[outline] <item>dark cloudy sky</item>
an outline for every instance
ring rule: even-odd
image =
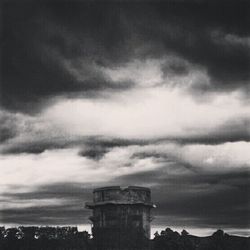
[[[250,4],[245,1],[172,1],[163,2],[123,1],[108,2],[98,1],[24,1],[20,2],[6,1],[2,4],[1,46],[0,167],[0,223],[4,225],[87,225],[90,212],[84,209],[84,202],[92,198],[92,189],[99,186],[116,185],[140,185],[152,188],[152,197],[156,204],[154,227],[185,228],[199,234],[220,228],[235,234],[249,235],[249,218],[250,116],[250,13]]]

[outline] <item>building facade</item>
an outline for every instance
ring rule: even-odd
[[[94,190],[93,202],[86,203],[86,207],[93,210],[93,213],[90,219],[92,223],[92,230],[95,246],[98,250],[136,250],[149,249],[150,229],[150,223],[152,219],[151,210],[154,206],[151,200],[151,194],[150,189],[142,187],[130,186],[126,188],[122,188],[118,186],[113,186],[111,187],[98,188]]]

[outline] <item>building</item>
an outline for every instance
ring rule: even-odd
[[[151,200],[151,194],[150,189],[142,187],[130,186],[126,188],[122,188],[118,186],[108,187],[98,188],[93,191],[94,195],[92,203],[86,203],[86,207],[93,210],[93,214],[90,218],[92,225],[92,232],[96,248],[104,250],[131,250],[137,249],[144,250],[149,247],[151,214],[151,210],[154,206]]]

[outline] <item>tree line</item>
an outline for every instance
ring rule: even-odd
[[[87,231],[79,232],[76,227],[16,227],[10,228],[0,227],[0,249],[3,250],[81,250],[95,250],[95,243],[91,236]],[[156,232],[153,239],[149,241],[149,249],[152,250],[246,250],[250,249],[250,237],[245,237],[233,236],[228,234],[221,230],[218,230],[210,236],[202,237],[191,235],[184,229],[179,235],[179,233],[169,228],[164,229],[160,233]],[[146,250],[143,248],[138,248],[137,250]],[[133,249],[125,249],[129,250]]]

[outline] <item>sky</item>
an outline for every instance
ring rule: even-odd
[[[92,190],[97,187],[115,185],[126,186],[133,185],[149,187],[152,193],[152,199],[157,206],[153,211],[154,219],[151,225],[155,228],[184,228],[199,234],[220,228],[233,234],[250,235],[249,172],[250,160],[250,31],[248,26],[250,5],[247,1],[208,1],[204,0],[188,1],[115,1],[111,2],[95,1],[6,1],[2,2],[0,99],[0,225],[78,225],[82,227],[89,225],[90,212],[83,205],[92,199]]]

